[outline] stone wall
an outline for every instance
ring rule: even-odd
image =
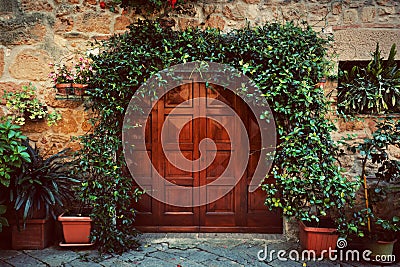
[[[15,91],[20,90],[21,86],[31,82],[38,88],[39,96],[51,108],[58,108],[64,116],[59,126],[48,127],[44,124],[27,124],[22,130],[47,151],[58,150],[66,146],[76,146],[69,141],[71,136],[82,134],[89,130],[82,104],[78,102],[56,100],[52,83],[48,76],[52,69],[49,63],[66,62],[71,63],[88,50],[90,41],[107,38],[114,33],[120,33],[126,30],[126,26],[145,15],[135,10],[125,10],[118,8],[113,12],[110,11],[111,1],[107,2],[106,8],[101,8],[99,0],[12,0],[12,6],[8,1],[8,9],[0,13],[0,90]],[[390,0],[337,0],[333,1],[301,0],[216,0],[191,1],[169,12],[169,17],[174,19],[175,29],[183,29],[189,26],[216,27],[226,31],[245,26],[248,22],[252,25],[259,25],[267,21],[278,21],[293,20],[297,21],[306,20],[319,32],[335,35],[333,51],[338,55],[337,60],[345,60],[368,59],[375,46],[376,42],[380,42],[385,55],[393,42],[400,46],[400,5],[398,1]],[[13,12],[3,12],[8,10],[11,5]]]

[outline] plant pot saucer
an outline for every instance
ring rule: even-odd
[[[79,246],[83,247],[90,246],[94,245],[94,243],[75,243],[77,244],[70,243],[66,243],[60,242],[59,245],[61,247],[74,247]]]

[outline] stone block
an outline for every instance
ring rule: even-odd
[[[88,120],[84,120],[86,121],[83,121],[81,125],[81,129],[83,132],[87,132],[91,130],[93,126],[92,125]]]
[[[75,10],[73,6],[65,4],[60,4],[56,9],[56,17],[60,17],[68,15],[71,15],[75,13]]]
[[[398,160],[400,160],[400,148],[397,147],[393,145],[389,145],[388,150],[389,153],[391,157],[393,157],[397,159]]]
[[[0,48],[0,78],[3,75],[5,63],[4,58],[4,50]]]
[[[394,14],[396,14],[396,10],[395,7],[379,7],[378,10],[378,15],[380,16],[384,16]]]
[[[376,43],[379,42],[383,55],[387,56],[391,46],[395,42],[398,48],[400,46],[399,31],[390,29],[382,29],[378,30],[372,29],[363,29],[359,28],[353,29],[351,28],[338,30],[334,28],[335,39],[334,46],[335,51],[339,56],[338,60],[370,60],[371,56],[371,52],[375,51]],[[400,59],[400,55],[396,55],[396,59]]]
[[[57,17],[56,20],[54,27],[54,31],[57,33],[64,32],[68,32],[72,31],[74,23],[74,20],[72,16],[65,16],[61,17]]]
[[[178,18],[178,26],[180,30],[184,30],[190,27],[196,27],[200,25],[200,24],[199,20],[191,18],[185,18],[181,17],[183,18]]]
[[[188,2],[183,4],[182,4],[175,7],[172,12],[176,14],[182,15],[188,17],[196,17],[198,11],[197,10],[197,6],[192,3]]]
[[[128,16],[123,15],[121,16],[120,16],[115,19],[114,30],[115,31],[126,31],[128,26],[130,25],[132,21],[131,20]]]
[[[338,15],[342,13],[342,3],[340,2],[333,2],[331,6],[332,14],[334,15]]]
[[[374,22],[375,20],[376,15],[376,11],[375,7],[363,7],[361,13],[361,18],[362,22]]]
[[[48,131],[50,128],[47,124],[45,120],[44,120],[37,122],[32,122],[27,120],[25,124],[21,127],[22,132],[25,133],[40,133]]]
[[[362,130],[364,129],[364,123],[361,121],[345,121],[342,119],[340,119],[339,122],[339,132],[349,131]]]
[[[260,0],[242,0],[246,3],[249,4],[253,4],[260,3]]]
[[[345,1],[347,2],[346,4],[351,8],[356,8],[363,7],[368,5],[372,5],[371,0],[359,0],[353,1],[355,0],[351,0],[349,1]]]
[[[397,0],[376,0],[376,4],[380,6],[390,6],[397,5],[399,4]]]
[[[78,130],[78,124],[76,120],[75,114],[70,110],[67,110],[62,112],[62,120],[59,121],[57,125],[53,126],[52,127],[54,133],[63,134],[67,134],[76,133]]]
[[[30,0],[21,0],[21,8],[23,11],[24,12],[53,12],[54,8],[54,7],[49,1],[43,0],[32,1]]]
[[[68,142],[66,145],[66,148],[70,148],[73,151],[77,151],[81,149],[82,148],[79,142],[77,141],[70,141],[72,142]]]
[[[203,13],[205,17],[207,17],[213,14],[222,13],[222,9],[221,5],[209,4],[203,4]]]
[[[249,17],[246,17],[246,14],[248,10],[248,6],[247,6],[243,4],[238,4],[234,5],[225,5],[222,12],[223,12],[224,16],[229,19],[235,21],[239,21],[244,20]]]
[[[216,28],[222,30],[224,30],[225,25],[225,21],[221,16],[215,15],[216,16],[212,16],[206,21],[205,26],[206,27]]]
[[[28,80],[35,81],[44,81],[48,79],[48,75],[52,70],[49,64],[52,61],[47,51],[38,49],[25,49],[20,52],[15,58],[11,64],[9,68],[9,72],[12,77],[16,79]]]
[[[5,45],[12,45],[35,44],[43,41],[46,34],[46,28],[42,22],[43,17],[36,13],[34,14],[24,15],[13,18],[12,19],[0,20],[0,27],[1,31],[0,38],[0,44]]]
[[[111,23],[111,19],[110,15],[103,13],[101,14],[93,12],[88,13],[78,14],[75,24],[76,30],[80,32],[88,33],[92,32],[104,34],[108,34],[111,33],[110,28]]]
[[[358,20],[358,14],[357,10],[353,9],[349,9],[351,10],[345,10],[343,14],[343,23],[346,24],[355,24]]]

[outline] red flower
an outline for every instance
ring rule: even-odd
[[[170,4],[171,4],[172,8],[175,8],[175,3],[176,5],[177,0],[169,0]]]
[[[106,5],[104,1],[101,1],[100,3],[100,7],[103,9],[107,8],[106,7]]]

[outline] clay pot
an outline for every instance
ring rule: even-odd
[[[55,85],[57,90],[57,94],[60,95],[67,95],[69,94],[69,90],[71,87],[72,86],[71,83],[60,83]]]
[[[63,232],[65,244],[77,244],[75,245],[84,244],[91,244],[90,239],[91,223],[92,221],[90,217],[82,216],[69,216],[61,214],[58,218],[62,225]]]
[[[88,88],[88,84],[74,84],[76,83],[72,84],[72,86],[74,90],[74,94],[78,96],[82,96],[86,94],[86,89]]]

